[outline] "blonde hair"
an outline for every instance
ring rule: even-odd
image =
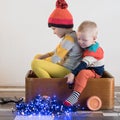
[[[95,22],[91,21],[83,21],[78,28],[78,32],[89,32],[93,34],[95,36],[97,36],[98,32],[97,28],[97,24]]]

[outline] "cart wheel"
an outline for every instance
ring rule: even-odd
[[[90,110],[95,111],[100,109],[102,105],[102,102],[100,98],[96,96],[91,96],[87,101],[87,106]]]

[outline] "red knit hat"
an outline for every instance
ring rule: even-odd
[[[68,8],[67,10],[68,5],[65,0],[57,0],[56,4],[56,8],[55,9],[51,14],[48,20],[48,25],[49,27],[54,26],[52,27],[66,28],[72,28],[73,26],[73,18],[71,14],[68,10]]]

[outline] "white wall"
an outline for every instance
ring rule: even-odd
[[[55,8],[55,4],[56,0],[0,0],[0,86],[25,86],[25,76],[28,70],[32,68],[30,66],[33,56],[38,53],[44,53],[54,49],[57,44],[61,41],[53,34],[52,30],[48,28],[47,23],[48,16],[50,15],[51,11]],[[120,85],[120,79],[119,81],[120,76],[119,71],[120,73],[120,56],[119,52],[120,50],[119,46],[120,40],[120,13],[119,15],[120,9],[120,0],[66,0],[69,6],[69,10],[70,10],[74,17],[74,22],[75,24],[74,29],[77,29],[77,27],[82,21],[87,20],[91,20],[95,21],[98,25],[99,29],[99,33],[98,40],[103,47],[105,52],[105,66],[108,71],[115,77],[115,85]]]

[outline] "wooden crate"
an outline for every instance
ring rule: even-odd
[[[43,96],[49,96],[51,97],[55,95],[62,101],[63,101],[72,93],[73,89],[70,89],[68,85],[66,83],[67,79],[65,78],[37,78],[35,74],[34,74],[32,70],[29,70],[27,74],[26,73],[25,82],[25,96],[26,102],[28,102],[35,98],[38,94],[42,95]],[[77,104],[80,104],[82,108],[83,107],[86,106],[86,102],[89,97],[94,96],[98,96],[102,101],[102,105],[101,109],[112,109],[114,106],[114,78],[109,72],[105,71],[103,77],[101,78],[94,78],[89,80],[86,87],[83,91],[81,95]]]

